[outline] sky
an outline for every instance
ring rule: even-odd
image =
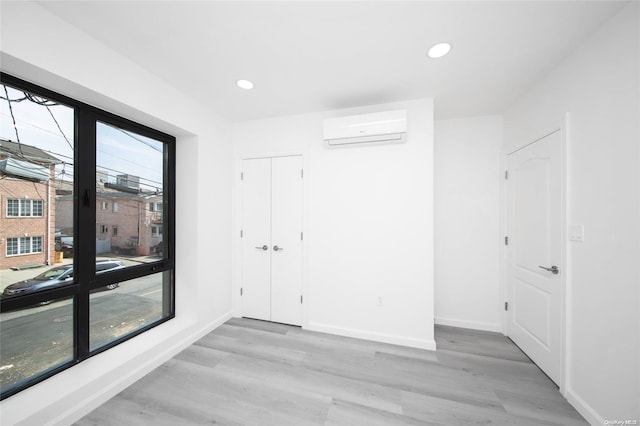
[[[16,127],[21,144],[38,147],[64,162],[57,166],[57,178],[70,180],[73,175],[73,170],[74,122],[74,112],[72,108],[62,105],[43,106],[26,99],[19,102],[10,102],[16,124],[15,128],[8,100],[0,99],[0,137],[16,142]],[[97,124],[97,161],[98,169],[104,169],[109,175],[109,182],[115,183],[117,174],[128,174],[140,177],[140,187],[144,190],[162,189],[163,146],[161,142],[102,123]],[[24,92],[6,87],[10,99],[24,99]],[[0,85],[0,97],[6,98],[5,86]]]

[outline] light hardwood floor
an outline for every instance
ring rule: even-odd
[[[199,425],[212,424],[235,425],[352,425],[361,426],[392,425],[559,425],[566,426],[587,424],[559,393],[556,386],[508,339],[500,334],[440,326],[436,327],[437,351],[433,352],[307,331],[291,326],[246,319],[231,319],[160,367],[122,392],[76,423],[80,426],[99,425]]]

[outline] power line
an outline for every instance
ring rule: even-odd
[[[68,166],[74,168],[73,158],[69,156],[62,154],[49,150],[38,148],[42,151],[51,155],[66,158],[72,160],[71,162],[62,161],[60,164],[64,167]],[[150,188],[156,189],[163,186],[162,182],[146,178],[145,177],[137,176],[141,181],[150,182],[148,183],[140,182],[141,184]],[[98,164],[97,167],[97,174],[101,171],[109,171],[122,175],[131,174],[126,172],[119,170],[103,166]],[[33,156],[23,155],[22,158],[26,160],[37,160],[42,158]],[[125,160],[121,158],[112,154],[108,154],[120,159]],[[9,154],[12,154],[13,152],[4,150]],[[158,170],[150,169],[152,171],[156,171]]]
[[[104,123],[101,123],[107,126],[117,130],[132,138],[137,141],[142,143],[147,146],[157,151],[158,152],[163,153],[163,151],[155,146],[154,146],[147,141],[144,140],[138,137],[134,134],[127,131],[118,127],[112,126],[108,124]]]
[[[9,98],[8,91],[6,85],[3,85],[6,97],[7,97],[8,105],[13,123],[14,130],[15,132],[19,150],[21,155],[24,156],[20,140],[18,131],[14,114],[10,99]]]
[[[19,122],[22,124],[26,125],[33,128],[50,134],[54,136],[59,138],[63,138],[63,136],[49,129],[42,127],[31,122],[23,118],[20,118]],[[0,115],[7,117],[11,117],[9,115],[2,113],[0,113]]]
[[[27,159],[22,149],[22,144],[20,140],[17,124],[12,106],[12,102],[20,102],[28,100],[34,103],[45,107],[56,125],[60,134],[64,139],[73,152],[74,146],[67,137],[55,116],[49,107],[59,105],[58,103],[45,98],[38,97],[22,90],[24,96],[20,98],[11,99],[8,92],[7,86],[3,85],[4,90],[6,97],[0,97],[2,99],[7,101],[13,125],[20,154],[19,157]],[[150,148],[162,154],[163,150],[156,147],[149,142],[134,134],[118,127],[103,123],[105,125],[111,128],[119,131]],[[130,163],[158,174],[158,170],[141,165],[137,163],[102,150],[98,150],[99,152]],[[142,184],[146,186],[157,190],[158,186],[162,187],[164,183],[138,176],[139,179],[155,185]],[[53,155],[73,160],[70,156],[54,152],[50,150],[44,150],[38,148]],[[121,174],[130,174],[123,172],[98,165],[98,167],[112,171]],[[32,123],[26,122],[30,126],[52,133]],[[32,160],[37,157],[31,157]]]
[[[28,99],[26,96],[16,99],[10,99],[8,96],[8,94],[5,90],[5,92],[7,96],[6,98],[1,96],[0,95],[0,99],[5,100],[9,102],[21,102]],[[6,86],[5,87],[6,89]]]
[[[151,188],[155,188],[162,187],[164,183],[141,177],[137,177],[141,180],[157,184],[158,186],[151,185],[144,183],[140,183]],[[97,166],[101,170],[105,170],[114,172],[119,174],[122,175],[129,174],[124,172],[120,171],[107,167],[99,165]],[[99,171],[98,169],[97,172]]]
[[[49,107],[49,105],[44,105],[51,116],[61,134],[69,146],[73,151],[74,148],[73,146],[61,128],[60,125]]]
[[[47,98],[41,97],[39,97],[28,92],[23,92],[26,98],[35,103],[39,105],[46,106],[53,106],[60,105],[60,104],[54,101]]]
[[[74,159],[73,157],[63,154],[57,153],[53,151],[33,146],[36,148],[41,151],[52,155],[69,159],[73,161]],[[35,160],[45,160],[50,161],[49,159],[45,159],[41,157],[25,155],[24,154],[22,158],[26,159]],[[4,148],[0,145],[0,150],[2,150],[7,152],[10,154],[14,152],[8,149]],[[8,140],[9,142],[13,142],[12,140]],[[66,164],[70,164],[72,163],[68,163]]]
[[[37,187],[36,182],[32,182],[33,186],[35,190],[38,195],[38,197],[42,200],[44,200],[43,196],[40,193],[40,192]]]
[[[103,150],[98,149],[97,151],[103,154],[116,158],[116,159],[130,163],[142,168],[149,170],[153,172],[158,173],[158,170],[150,167],[144,166],[139,164],[134,161],[123,158],[109,152],[107,152]],[[99,167],[101,165],[97,164],[98,168]]]

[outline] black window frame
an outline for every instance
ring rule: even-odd
[[[141,124],[0,71],[0,83],[18,90],[23,90],[49,99],[74,109],[74,172],[73,213],[75,254],[73,260],[74,279],[71,285],[0,300],[0,313],[34,306],[42,302],[72,298],[74,315],[73,328],[73,356],[72,360],[31,377],[20,384],[0,393],[1,401],[50,377],[172,319],[175,318],[175,175],[176,138],[171,135]],[[107,124],[160,141],[164,144],[163,161],[163,202],[167,208],[163,212],[164,236],[164,248],[163,259],[96,275],[96,254],[95,239],[98,234],[96,224],[96,128],[98,121]],[[169,290],[163,299],[163,310],[169,314],[160,319],[91,351],[89,347],[90,339],[90,324],[89,311],[91,291],[109,284],[126,281],[168,271],[170,278]]]

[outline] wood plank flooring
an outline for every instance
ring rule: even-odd
[[[247,319],[232,319],[77,422],[77,426],[142,425],[198,425],[211,424],[234,425],[352,425],[356,426],[397,425],[501,425],[522,426],[545,425],[588,425],[559,393],[556,386],[508,339],[500,334],[440,326],[436,327],[437,352],[427,351],[307,331],[296,327]]]

